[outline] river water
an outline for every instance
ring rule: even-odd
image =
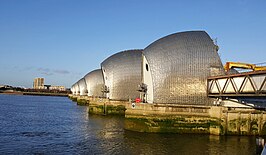
[[[234,154],[239,155],[249,155],[256,154],[256,137],[222,136],[199,135],[191,134],[160,134],[142,133],[127,131],[123,129],[123,123],[124,119],[120,117],[100,116],[95,115],[89,116],[87,107],[77,105],[66,97],[54,97],[7,95],[0,95],[0,154],[125,154],[129,155],[142,154],[177,154],[194,155],[207,154],[214,155],[218,154],[222,155],[226,154],[230,155]]]

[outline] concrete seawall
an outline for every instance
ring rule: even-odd
[[[125,105],[129,102],[123,101],[114,101],[104,98],[93,97],[85,96],[81,96],[69,95],[69,97],[72,101],[77,102],[78,105],[85,106],[89,106],[89,112],[90,114],[109,115],[122,115],[124,118],[125,114]]]
[[[114,101],[102,98],[94,98],[86,96],[79,96],[69,95],[69,98],[76,102],[79,105],[84,105],[89,106],[89,114],[112,115],[120,115],[125,118],[125,129],[133,131],[144,132],[171,133],[195,133],[219,135],[266,135],[266,112],[258,110],[245,108],[230,108],[219,106],[200,106],[184,105],[162,104],[132,103],[128,101]]]
[[[230,108],[214,106],[189,106],[154,104],[140,104],[135,104],[135,108],[130,104],[126,104],[125,123],[125,128],[129,130],[137,131],[142,132],[157,132],[164,133],[168,132],[173,133],[201,133],[217,135],[266,135],[266,129],[265,125],[266,119],[266,112],[253,109],[235,108]]]

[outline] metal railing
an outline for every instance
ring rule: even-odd
[[[207,82],[208,86],[207,92],[209,97],[227,97],[234,96],[238,97],[243,96],[249,97],[248,96],[260,97],[261,96],[266,97],[266,71],[259,71],[255,72],[250,72],[237,74],[221,76],[213,77],[208,78]]]

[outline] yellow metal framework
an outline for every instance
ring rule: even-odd
[[[266,71],[266,66],[256,66],[255,64],[251,64],[238,62],[226,62],[225,66],[224,67],[225,71],[227,72],[232,68],[237,68],[246,69],[250,69],[254,71]]]

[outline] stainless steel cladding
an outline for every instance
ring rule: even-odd
[[[103,74],[101,69],[97,69],[97,70],[92,71],[86,75],[84,77],[85,80],[87,85],[87,94],[88,96],[99,97],[104,97],[104,93],[102,91],[104,87]]]
[[[207,77],[209,76],[224,75],[224,70],[220,58],[217,52],[219,50],[207,33],[203,31],[191,31],[189,32],[185,32],[177,33],[167,36],[156,41],[143,50],[143,81],[147,86],[146,100],[151,103],[180,104],[207,105],[211,103],[207,96]]]
[[[76,94],[75,93],[74,85],[72,85],[71,88],[72,95]]]
[[[74,86],[75,93],[73,94],[78,95],[80,94],[79,86],[78,83],[75,83]]]
[[[78,82],[79,90],[79,94],[80,96],[87,95],[87,88],[86,83],[84,78],[80,79]]]
[[[101,65],[103,73],[105,86],[105,92],[107,92],[106,97],[115,100],[128,100],[129,98],[134,99],[137,97],[139,97],[138,86],[141,82],[141,65],[142,51],[144,50],[128,50],[126,51],[120,52],[111,56],[102,62]]]

